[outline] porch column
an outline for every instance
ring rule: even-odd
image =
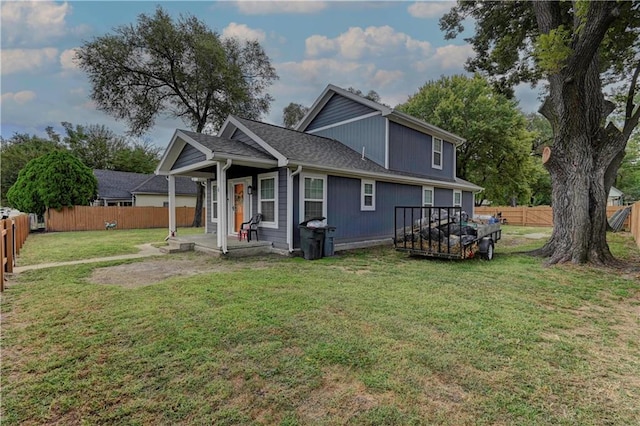
[[[169,224],[169,236],[172,237],[176,236],[176,213],[175,209],[176,205],[175,192],[175,175],[168,175],[168,185],[169,189],[168,200]]]
[[[218,194],[219,194],[218,205],[218,244],[224,254],[228,252],[227,244],[228,242],[228,214],[227,179],[227,171],[232,164],[232,160],[228,158],[224,166],[219,161],[217,164]]]

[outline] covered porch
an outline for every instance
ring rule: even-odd
[[[257,145],[246,145],[218,136],[213,136],[178,130],[174,135],[155,173],[164,175],[168,181],[169,238],[173,245],[185,247],[217,254],[242,254],[271,250],[283,253],[293,253],[293,206],[292,199],[294,170],[283,166],[281,159]],[[176,207],[175,189],[176,179],[180,176],[188,177],[201,186],[199,190],[205,194],[203,201],[205,234],[196,238],[192,235],[185,237],[177,234],[175,211]],[[260,212],[262,221],[258,224],[258,242],[254,237],[250,242],[238,240],[238,232],[242,224],[254,218]]]

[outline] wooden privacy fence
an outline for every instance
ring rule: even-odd
[[[116,223],[115,229],[130,229],[169,228],[168,207],[94,206],[75,206],[71,208],[65,207],[59,211],[51,208],[45,213],[46,231],[77,231],[102,230],[106,229],[105,222]],[[181,227],[188,227],[192,225],[195,211],[195,207],[179,207],[175,208],[176,216],[176,226]],[[203,225],[205,217],[205,209],[203,209]]]
[[[633,235],[637,245],[640,247],[640,202],[636,202],[632,207],[630,218],[631,223],[630,227],[632,235]]]
[[[0,291],[4,291],[5,274],[13,272],[15,261],[15,257],[19,254],[21,249],[29,234],[29,217],[26,215],[20,215],[8,219],[0,220],[0,260],[2,264],[0,268]]]
[[[502,218],[507,220],[507,224],[526,226],[553,226],[553,211],[551,206],[521,207],[507,207],[483,206],[474,208],[475,214],[482,215],[495,215],[500,211],[502,214]],[[626,207],[624,206],[607,206],[607,217],[610,217],[617,211]],[[627,217],[624,224],[624,229],[630,229],[631,223],[631,217]],[[637,214],[640,214],[640,209],[639,207],[636,216],[637,221]]]

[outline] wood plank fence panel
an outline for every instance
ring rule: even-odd
[[[8,219],[0,220],[0,292],[4,290],[4,285],[6,273],[12,273],[15,261],[15,257],[20,251],[29,234],[29,217],[26,215],[20,215]]]
[[[631,227],[630,225],[631,232],[639,248],[640,248],[640,202],[636,202],[632,207],[631,216],[630,214]]]
[[[507,220],[508,224],[524,226],[544,226],[548,227],[553,226],[553,211],[551,206],[538,206],[532,207],[522,206],[518,207],[498,206],[483,206],[474,208],[475,214],[484,215],[497,215],[498,211],[502,213],[502,218]],[[610,217],[617,211],[626,207],[624,206],[607,206],[607,217]],[[628,217],[624,224],[624,229],[630,229],[631,225],[631,217]]]
[[[116,229],[131,229],[168,228],[168,207],[94,206],[75,206],[71,208],[64,208],[60,210],[51,209],[45,214],[46,230],[53,232],[100,230],[104,230],[106,222],[117,222]],[[178,227],[188,227],[192,224],[195,211],[194,207],[176,207],[176,223]],[[203,224],[207,209],[203,209]]]

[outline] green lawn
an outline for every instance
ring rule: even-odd
[[[20,255],[18,265],[23,266],[53,262],[60,262],[128,254],[133,254],[140,250],[135,246],[151,242],[155,245],[162,245],[167,234],[167,228],[157,228],[155,229],[125,230],[60,232],[48,233],[35,233],[30,235]],[[181,235],[203,234],[204,228],[180,228],[177,232]]]
[[[571,266],[544,268],[540,260],[517,253],[524,247],[539,247],[545,240],[526,239],[523,235],[550,231],[505,227],[505,240],[497,245],[495,260],[446,261],[410,258],[387,247],[353,251],[314,261],[273,256],[244,259],[205,258],[209,271],[171,278],[137,289],[91,283],[94,268],[136,263],[128,261],[30,271],[12,279],[2,299],[2,424],[190,424],[371,425],[422,424],[623,425],[640,424],[640,277],[638,270],[601,270]],[[47,250],[68,234],[30,236],[24,250],[34,259],[54,258]],[[637,262],[640,255],[629,234],[609,236],[616,256]],[[165,256],[162,262],[189,262],[200,256],[195,254]],[[119,231],[125,241],[145,242],[139,231]],[[95,238],[114,238],[104,231]],[[150,234],[148,242],[156,242],[159,236]],[[49,237],[51,245],[38,244]]]

